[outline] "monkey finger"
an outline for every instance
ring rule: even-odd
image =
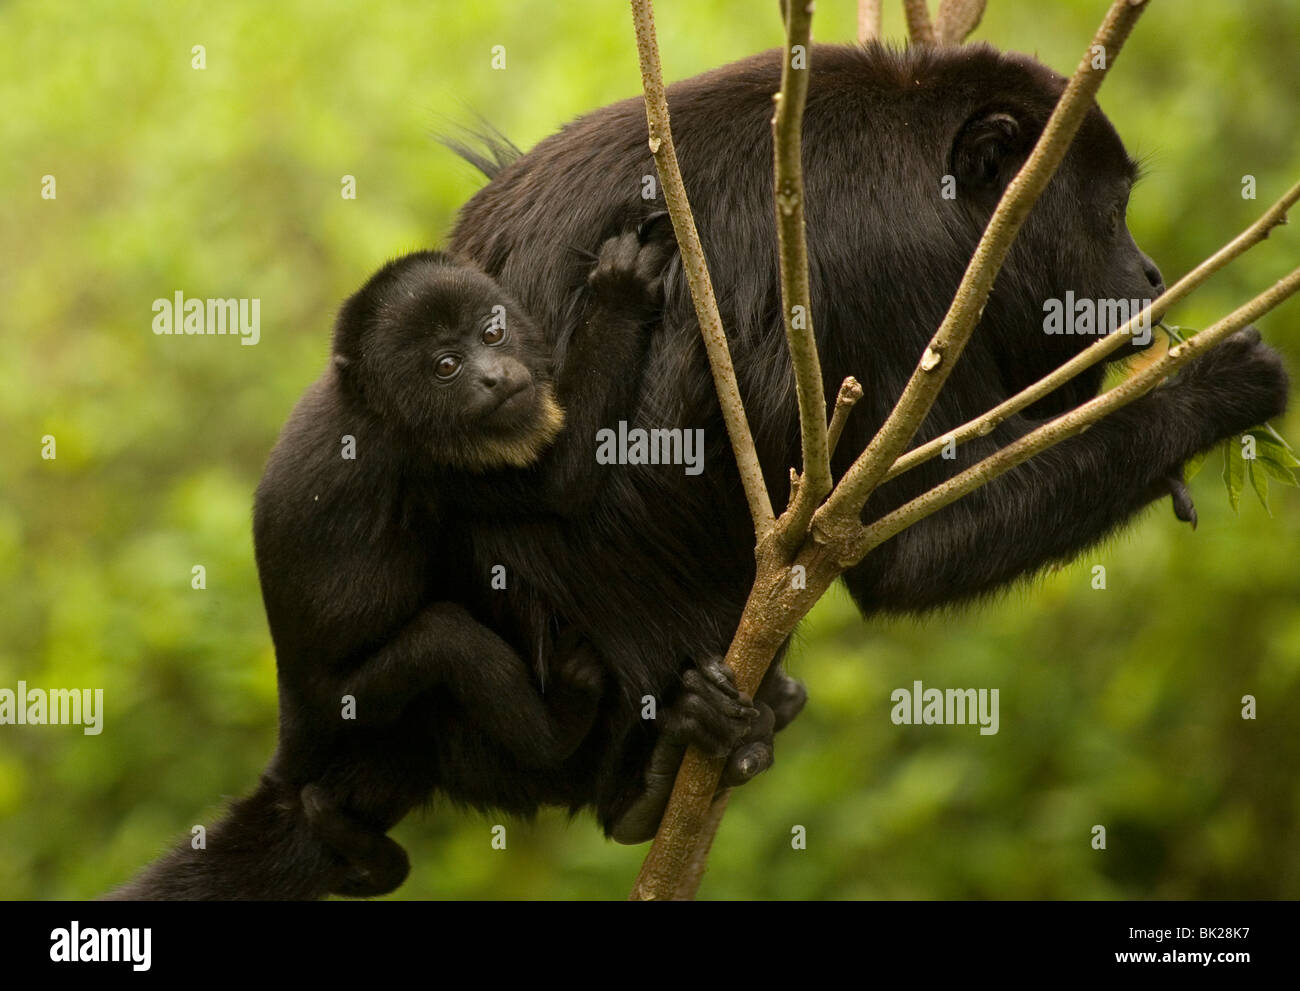
[[[774,752],[771,744],[757,741],[744,744],[730,754],[719,784],[719,791],[745,784],[771,767],[774,761]]]
[[[599,694],[603,687],[605,673],[602,659],[593,646],[585,640],[562,637],[555,644],[553,655],[554,659],[552,669],[555,685],[560,688],[574,690],[582,694]]]
[[[708,680],[719,689],[732,697],[737,697],[741,694],[736,686],[734,672],[727,664],[724,657],[720,655],[712,655],[696,663],[695,670],[703,674]]]
[[[682,680],[687,692],[711,700],[713,705],[726,711],[731,711],[750,707],[751,701],[748,696],[743,695],[732,683],[719,683],[697,669],[689,669],[682,674]]]
[[[720,783],[719,790],[743,784],[770,768],[774,760],[774,738],[776,718],[772,708],[763,702],[756,702],[757,716],[751,723],[742,741],[730,752]]]
[[[773,665],[756,695],[756,704],[762,703],[770,706],[774,713],[775,723],[774,729],[777,733],[786,727],[803,709],[807,700],[807,692],[804,684],[786,675],[780,668]]]
[[[664,289],[664,273],[671,253],[655,246],[642,249],[637,259],[635,277],[643,292],[646,299],[651,303],[657,305],[662,302]]]
[[[1181,469],[1177,469],[1168,479],[1174,513],[1179,520],[1189,523],[1194,530],[1197,526],[1198,518],[1189,488],[1183,478]]]
[[[410,865],[407,853],[400,845],[386,835],[377,835],[373,846],[365,860],[351,861],[342,877],[332,888],[333,893],[351,897],[373,897],[389,893],[401,885],[409,874]]]
[[[739,691],[731,681],[719,682],[695,669],[690,669],[683,673],[683,682],[686,688],[686,694],[682,698],[694,698],[729,719],[752,719],[756,712],[752,698],[748,695]]]
[[[755,702],[755,708],[758,715],[751,721],[743,739],[744,743],[763,742],[772,745],[776,726],[776,717],[772,707],[762,702]]]
[[[700,694],[688,693],[678,700],[665,715],[663,732],[672,742],[695,746],[709,756],[716,757],[727,755],[745,736],[751,721],[757,717],[759,711],[749,706],[741,706],[729,700],[720,705],[718,698],[710,699]]]

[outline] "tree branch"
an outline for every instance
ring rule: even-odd
[[[902,0],[910,39],[912,43],[922,43],[933,44],[937,41],[931,21],[926,0]]]
[[[858,5],[857,32],[857,39],[860,44],[866,44],[872,41],[880,40],[882,33],[882,0],[859,0]]]
[[[778,532],[796,544],[801,541],[814,511],[831,489],[825,398],[820,360],[815,338],[809,282],[802,168],[802,122],[810,72],[812,0],[794,0],[789,6],[780,91],[774,95],[775,111],[773,119],[774,199],[785,332],[795,379],[801,429],[802,473],[790,494],[789,506],[779,522]]]
[[[828,453],[833,455],[846,422],[849,413],[853,407],[863,397],[863,389],[854,377],[849,376],[843,382],[837,395],[836,403],[828,430]]]
[[[668,110],[650,0],[631,0],[647,114],[650,151],[654,156],[697,315],[716,390],[758,539],[769,537],[776,523],[740,392],[706,262],[680,172],[671,133]]]
[[[1031,433],[865,528],[859,520],[865,500],[918,428],[977,321],[993,279],[1027,213],[1062,158],[1107,69],[1091,69],[1091,48],[1065,91],[1027,163],[1006,191],[977,249],[947,316],[886,424],[828,498],[797,543],[758,537],[755,578],[726,657],[741,691],[753,694],[770,662],[795,627],[842,571],[898,532],[1155,387],[1164,377],[1300,289],[1300,270],[1111,391]],[[713,801],[726,758],[708,758],[692,747],[687,750],[656,836],[631,895],[634,899],[692,898],[703,872],[706,854],[723,809],[722,800]],[[1271,230],[1295,199],[1292,190],[1257,223],[1167,293],[1185,292]],[[1110,64],[1148,0],[1115,0],[1096,38]],[[841,387],[827,436],[827,448],[831,450],[861,389],[848,379]],[[787,512],[777,522],[772,536],[781,537],[792,516]],[[794,296],[783,268],[783,299]],[[791,581],[796,567],[803,581]],[[633,0],[634,10],[649,0]],[[645,44],[638,21],[638,43]]]
[[[1093,70],[1091,48],[1073,76],[1028,161],[1007,189],[979,245],[948,314],[885,426],[812,518],[811,528],[797,547],[789,539],[768,539],[783,528],[758,532],[755,580],[726,658],[742,691],[753,693],[784,639],[844,568],[864,536],[859,514],[866,498],[914,434],[975,325],[997,271],[1027,213],[1059,163],[1105,75],[1106,68]],[[658,832],[633,889],[632,898],[670,898],[690,895],[689,875],[698,878],[699,849],[712,841],[708,811],[726,759],[705,757],[694,747],[687,750]],[[674,229],[694,235],[668,127],[649,0],[633,0],[652,146],[666,189],[686,216],[674,216]],[[1109,54],[1118,50],[1147,0],[1115,0],[1096,38]],[[682,249],[707,274],[697,240]],[[800,566],[805,580],[797,585],[789,579],[792,566]],[[738,464],[746,452],[737,447]]]

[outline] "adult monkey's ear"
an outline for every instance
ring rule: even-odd
[[[959,188],[972,191],[1000,189],[1009,181],[1022,162],[1026,150],[1023,127],[1011,113],[999,111],[978,114],[967,121],[956,136],[950,155],[951,174],[957,179]]]

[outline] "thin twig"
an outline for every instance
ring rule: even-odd
[[[758,539],[769,537],[776,523],[740,392],[707,265],[680,172],[671,133],[667,103],[650,0],[631,0],[647,114],[650,150],[654,156],[697,315],[716,390]]]
[[[772,121],[775,216],[779,250],[779,268],[785,331],[796,385],[801,429],[802,472],[797,486],[791,492],[789,505],[777,528],[795,546],[802,541],[815,509],[830,491],[832,486],[827,441],[826,402],[818,350],[815,338],[809,282],[802,159],[802,123],[810,73],[812,3],[808,0],[795,0],[789,6],[786,47],[783,55],[781,89],[774,97],[775,111]]]
[[[933,26],[931,22],[926,0],[902,0],[910,39],[914,43],[923,43],[934,44],[936,40]]]
[[[838,393],[831,421],[828,430],[827,442],[829,455],[833,455],[845,425],[847,418],[853,407],[863,397],[863,389],[854,377],[849,376],[842,383]]]
[[[866,44],[872,41],[880,40],[882,33],[882,0],[859,0],[858,5],[857,39],[860,44]]]

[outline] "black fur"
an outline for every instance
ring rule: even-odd
[[[803,140],[814,317],[828,397],[850,373],[865,387],[833,461],[838,475],[862,449],[896,400],[947,307],[1001,189],[1023,161],[1066,82],[1033,59],[983,47],[891,49],[815,46]],[[618,681],[583,749],[597,773],[588,781],[563,781],[580,800],[593,802],[608,831],[639,801],[655,732],[638,714],[642,695],[670,696],[689,660],[726,650],[753,578],[753,536],[684,280],[675,266],[668,276],[663,327],[640,368],[641,392],[631,419],[643,427],[703,427],[708,441],[707,468],[699,477],[661,466],[614,468],[581,526],[555,520],[542,525],[484,513],[469,535],[480,561],[505,562],[518,577],[507,611],[549,614],[582,631]],[[1232,339],[1180,378],[892,539],[844,577],[862,613],[923,611],[977,597],[1092,546],[1165,492],[1188,456],[1283,411],[1288,384],[1278,356],[1247,332]],[[780,52],[770,51],[668,87],[674,137],[767,482],[778,507],[786,500],[788,468],[798,464],[797,409],[780,314],[771,176],[770,99],[779,86]],[[1095,107],[1010,253],[976,333],[916,440],[939,436],[1030,383],[1094,339],[1043,334],[1043,300],[1050,297],[1150,298],[1159,291],[1160,273],[1138,249],[1121,220],[1135,168],[1106,117]],[[451,243],[514,291],[554,345],[588,312],[579,257],[611,232],[662,206],[642,201],[643,177],[655,174],[640,97],[591,112],[507,166],[463,209]],[[874,519],[1032,429],[1036,421],[1023,414],[960,449],[956,461],[936,459],[879,489],[863,515]],[[1036,406],[1038,417],[1069,408],[1095,393],[1103,372],[1097,367]],[[949,173],[959,180],[957,200],[942,199],[941,183]]]

